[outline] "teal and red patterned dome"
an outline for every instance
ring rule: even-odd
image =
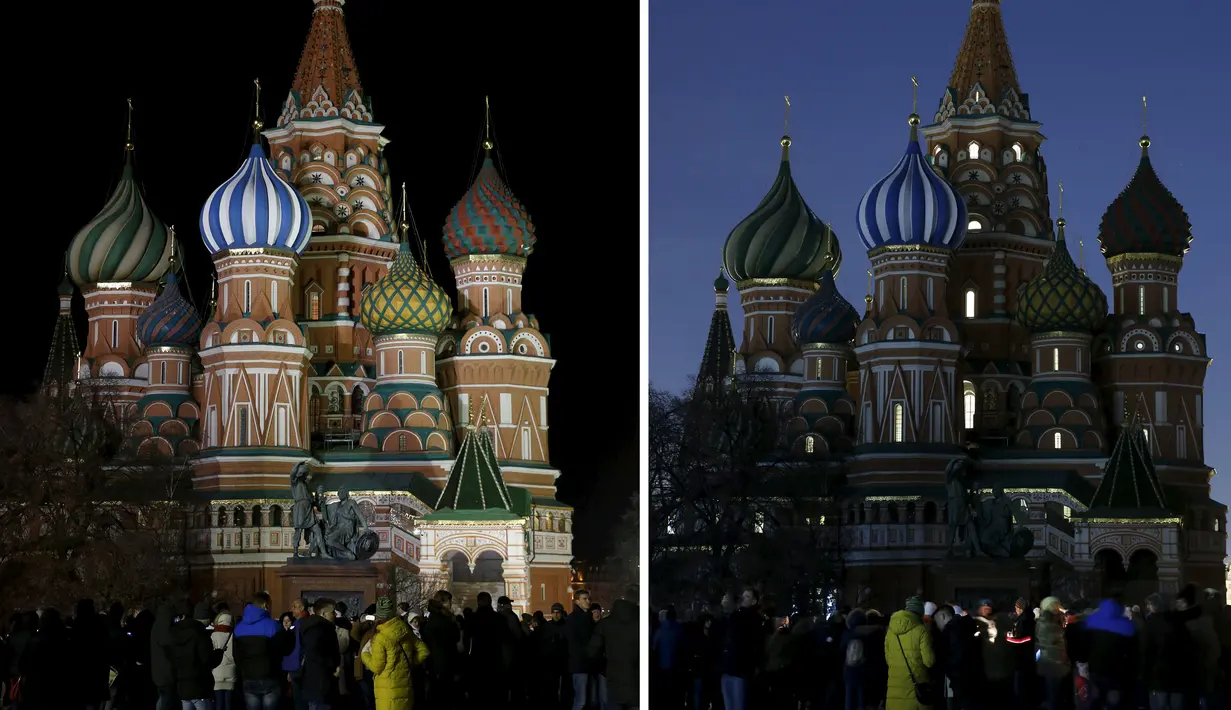
[[[174,272],[168,272],[162,292],[138,318],[136,324],[136,335],[145,348],[160,347],[194,347],[200,338],[202,323],[195,309],[183,298]]]
[[[1127,186],[1111,204],[1103,217],[1099,230],[1099,239],[1102,253],[1108,258],[1128,253],[1151,253],[1182,257],[1187,253],[1192,239],[1190,221],[1183,207],[1161,181],[1151,163],[1148,152],[1151,140],[1143,136],[1140,142],[1142,149],[1141,157],[1137,170]]]
[[[494,164],[489,150],[474,183],[449,214],[443,229],[443,241],[446,254],[451,260],[472,255],[509,255],[525,257],[532,253],[535,242],[534,226],[528,213],[499,174]]]

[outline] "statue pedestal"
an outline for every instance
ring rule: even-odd
[[[1032,563],[1024,559],[967,558],[947,560],[929,566],[930,588],[935,596],[932,600],[938,604],[954,600],[965,610],[974,611],[974,606],[982,599],[991,599],[996,612],[1011,611],[1017,598],[1022,597],[1037,605],[1040,600],[1032,597]]]
[[[315,558],[293,558],[276,571],[281,584],[281,593],[274,602],[279,610],[289,609],[292,600],[298,597],[306,597],[310,603],[321,597],[327,597],[347,603],[348,614],[359,614],[369,605],[376,601],[381,574],[379,569],[367,561],[339,561]]]

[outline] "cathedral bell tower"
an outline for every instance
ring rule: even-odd
[[[873,290],[869,313],[855,332],[855,353],[860,367],[858,444],[880,447],[917,447],[924,444],[957,446],[963,440],[957,371],[962,351],[957,329],[949,314],[947,291],[952,254],[960,247],[966,232],[966,209],[957,192],[929,166],[918,144],[918,115],[910,114],[910,140],[898,165],[866,192],[858,207],[857,226],[872,265]]]
[[[822,272],[827,269],[836,274],[841,266],[842,256],[837,236],[806,204],[791,174],[789,151],[793,141],[785,132],[780,141],[782,153],[777,176],[769,191],[754,211],[742,220],[729,234],[723,249],[724,270],[735,282],[744,316],[742,341],[735,367],[737,373],[752,373],[773,396],[787,402],[795,397],[804,379],[804,357],[790,334],[792,315],[817,289]]]
[[[999,0],[973,0],[965,33],[950,78],[931,125],[922,128],[929,162],[957,191],[966,208],[967,235],[962,247],[954,252],[949,277],[948,306],[969,347],[972,371],[968,373],[975,392],[986,392],[985,384],[1002,392],[1025,387],[1032,347],[1029,334],[1014,319],[1020,286],[1038,276],[1053,249],[1046,167],[1040,148],[1045,139],[1030,109],[1029,96],[1022,92],[1007,39]],[[975,432],[985,428],[981,416],[975,420]],[[999,418],[990,417],[990,427],[1000,429]]]

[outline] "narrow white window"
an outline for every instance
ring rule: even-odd
[[[905,276],[900,279],[900,302],[899,307],[903,310],[907,310],[907,280]]]
[[[421,374],[427,374],[426,355],[426,351],[420,351],[420,370]]]
[[[980,153],[980,147],[978,143],[973,141],[968,144],[968,148],[967,150],[969,159],[976,160],[974,159],[979,159]]]
[[[217,411],[214,406],[210,406],[208,411],[207,426],[207,446],[215,448],[218,444],[218,422]]]
[[[500,393],[499,397],[500,415],[500,424],[513,424],[512,411],[512,398],[511,393]]]
[[[247,314],[251,312],[251,280],[245,280],[244,285],[244,313]]]
[[[1198,393],[1195,397],[1195,405],[1194,409],[1195,413],[1195,422],[1196,426],[1201,427],[1203,426],[1203,396]]]
[[[872,442],[873,434],[873,414],[871,405],[866,405],[864,409],[863,423],[864,441],[870,443]]]
[[[941,403],[935,401],[932,406],[931,418],[932,440],[935,443],[940,443],[944,441],[944,428],[943,411]]]
[[[489,287],[483,287],[482,294],[482,316],[485,318],[490,315],[490,302]]]
[[[319,320],[321,314],[320,293],[312,293],[309,297],[309,312],[308,316],[309,320]]]
[[[1059,432],[1054,432],[1054,449],[1062,449],[1062,434]]]
[[[1082,351],[1079,347],[1076,351],[1076,372],[1081,373],[1083,370],[1082,355]]]
[[[278,284],[276,280],[271,280],[271,303],[273,312],[278,313]]]
[[[1053,371],[1060,371],[1060,366],[1059,361],[1060,353],[1059,348],[1053,348]]]
[[[510,288],[506,288],[506,300],[504,308],[506,314],[511,314],[514,312],[513,295],[513,290]]]
[[[1165,391],[1157,391],[1155,394],[1155,409],[1153,419],[1155,423],[1167,423],[1167,396]]]
[[[927,306],[929,310],[934,310],[934,279],[929,276],[927,283]]]
[[[547,401],[546,396],[540,396],[540,415],[539,426],[543,427],[547,427]]]
[[[288,408],[284,405],[280,405],[277,410],[276,441],[276,445],[281,446],[288,446],[288,435],[289,431],[288,422]]]
[[[402,351],[398,351],[397,356],[397,374],[404,374],[404,354]]]
[[[965,317],[969,319],[975,318],[976,308],[976,297],[974,289],[967,289],[965,293]]]
[[[1176,457],[1182,459],[1187,458],[1187,453],[1186,449],[1187,445],[1186,438],[1186,427],[1182,425],[1176,426]]]
[[[884,306],[884,280],[882,279],[877,281],[878,301],[878,310],[883,310]]]
[[[118,349],[119,334],[118,331],[118,320],[112,320],[112,334],[111,338],[112,342],[112,349]]]
[[[1014,154],[1014,158],[1016,162],[1022,162],[1023,155],[1023,151],[1022,147],[1019,143],[1015,143],[1012,147],[1012,150]]]
[[[177,384],[184,385],[183,372],[183,368],[184,362],[179,362],[177,369]]]
[[[1144,440],[1147,446],[1147,451],[1151,450],[1150,449],[1150,433],[1148,429],[1143,426],[1142,431]]]
[[[974,428],[975,424],[975,411],[977,398],[974,386],[971,381],[963,381],[963,403],[964,423],[965,429],[969,430]]]
[[[768,318],[767,342],[770,346],[774,343],[775,333],[775,317],[771,315]]]
[[[521,430],[521,458],[524,460],[530,460],[532,457],[532,452],[531,429],[527,426],[523,426]]]
[[[248,417],[248,407],[244,406],[239,406],[237,413],[237,423],[236,446],[249,446],[248,427],[249,422]]]
[[[167,365],[166,361],[160,362],[160,384],[167,385]]]
[[[1139,315],[1145,315],[1145,289],[1144,284],[1138,287]]]
[[[810,435],[805,437],[805,453],[810,454],[814,453],[815,449],[814,438]]]
[[[893,441],[899,443],[904,442],[904,405],[896,402],[893,406]]]
[[[1162,290],[1162,309],[1164,314],[1169,312],[1169,287],[1164,286]]]
[[[1112,415],[1114,421],[1118,423],[1122,421],[1123,419],[1125,400],[1125,393],[1122,391],[1117,391],[1114,396],[1114,405]]]
[[[470,415],[469,408],[469,394],[465,392],[460,392],[458,398],[458,406],[457,419],[464,424],[469,424],[468,419]]]

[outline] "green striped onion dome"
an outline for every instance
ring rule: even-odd
[[[404,237],[399,248],[399,252],[388,273],[363,293],[361,303],[361,322],[374,335],[416,333],[423,334],[439,334],[446,326],[451,316],[451,305],[447,295],[417,264]]]
[[[752,279],[787,279],[812,283],[818,280],[827,267],[836,275],[840,267],[842,257],[838,239],[806,204],[791,175],[789,156],[790,139],[784,135],[781,142],[783,149],[778,175],[769,192],[751,214],[746,217],[732,230],[724,246],[723,259],[726,272],[737,284]]]
[[[1102,325],[1107,315],[1107,302],[1105,294],[1087,275],[1074,264],[1068,251],[1064,233],[1064,219],[1057,220],[1059,231],[1054,253],[1039,276],[1019,287],[1016,317],[1018,322],[1032,332],[1071,331],[1091,333]]]
[[[145,203],[133,173],[132,150],[129,150],[119,184],[101,211],[75,235],[69,247],[69,273],[73,281],[81,287],[102,282],[157,282],[169,269],[172,249],[167,228]]]

